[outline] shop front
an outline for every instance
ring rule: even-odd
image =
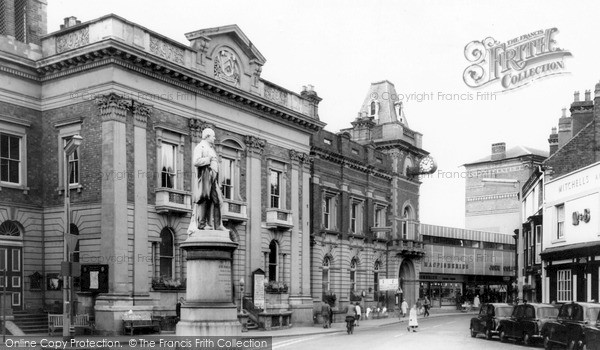
[[[428,245],[419,277],[419,297],[423,298],[428,295],[433,307],[453,308],[467,301],[472,303],[476,295],[481,302],[503,302],[507,301],[514,275],[514,251],[470,248],[438,245]]]

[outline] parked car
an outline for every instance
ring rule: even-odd
[[[582,349],[589,350],[600,350],[600,312],[599,312],[595,323],[588,325],[584,328],[584,335],[583,344],[581,344]]]
[[[551,320],[556,320],[560,310],[555,306],[546,304],[530,303],[516,305],[510,318],[501,320],[498,329],[500,340],[503,342],[510,338],[522,341],[525,345],[530,345],[535,341],[541,339],[541,331],[545,323]]]
[[[470,332],[472,337],[475,337],[479,334],[485,334],[487,339],[492,339],[493,335],[498,335],[497,329],[501,320],[511,316],[513,309],[513,305],[502,303],[487,303],[481,305],[478,316],[471,319],[470,324]]]
[[[584,335],[584,331],[597,321],[598,315],[600,311],[600,304],[594,303],[588,303],[572,302],[561,305],[558,317],[556,321],[550,321],[545,324],[542,329],[542,334],[544,341],[544,345],[545,349],[550,350],[556,345],[565,346],[570,350],[576,350],[583,346],[585,342]],[[587,348],[591,345],[585,344]]]

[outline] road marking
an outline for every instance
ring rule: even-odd
[[[275,341],[272,345],[272,349],[288,346],[305,341],[315,339],[320,337],[310,337],[308,338],[292,339],[275,343]]]

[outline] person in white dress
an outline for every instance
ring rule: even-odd
[[[409,321],[407,329],[409,331],[416,332],[416,331],[418,327],[417,312],[416,305],[413,305],[413,306],[410,311],[409,316]]]

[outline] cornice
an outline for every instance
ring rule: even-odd
[[[339,164],[345,167],[351,168],[373,176],[388,180],[392,180],[393,178],[392,174],[378,169],[371,165],[366,165],[356,161],[350,158],[345,157],[333,152],[316,147],[311,147],[311,156],[320,158],[324,160]]]
[[[61,57],[59,55],[38,61],[37,65],[38,77],[30,76],[31,79],[44,82],[60,78],[64,76],[110,64],[117,64],[127,69],[182,88],[204,97],[265,117],[269,118],[281,123],[289,123],[297,128],[310,130],[312,132],[321,130],[326,124],[285,107],[270,102],[259,96],[223,84],[198,72],[174,64],[158,57],[151,56],[135,47],[129,46],[112,39],[108,39],[104,41],[69,51],[69,56]],[[21,76],[23,73],[13,69],[9,73]]]

